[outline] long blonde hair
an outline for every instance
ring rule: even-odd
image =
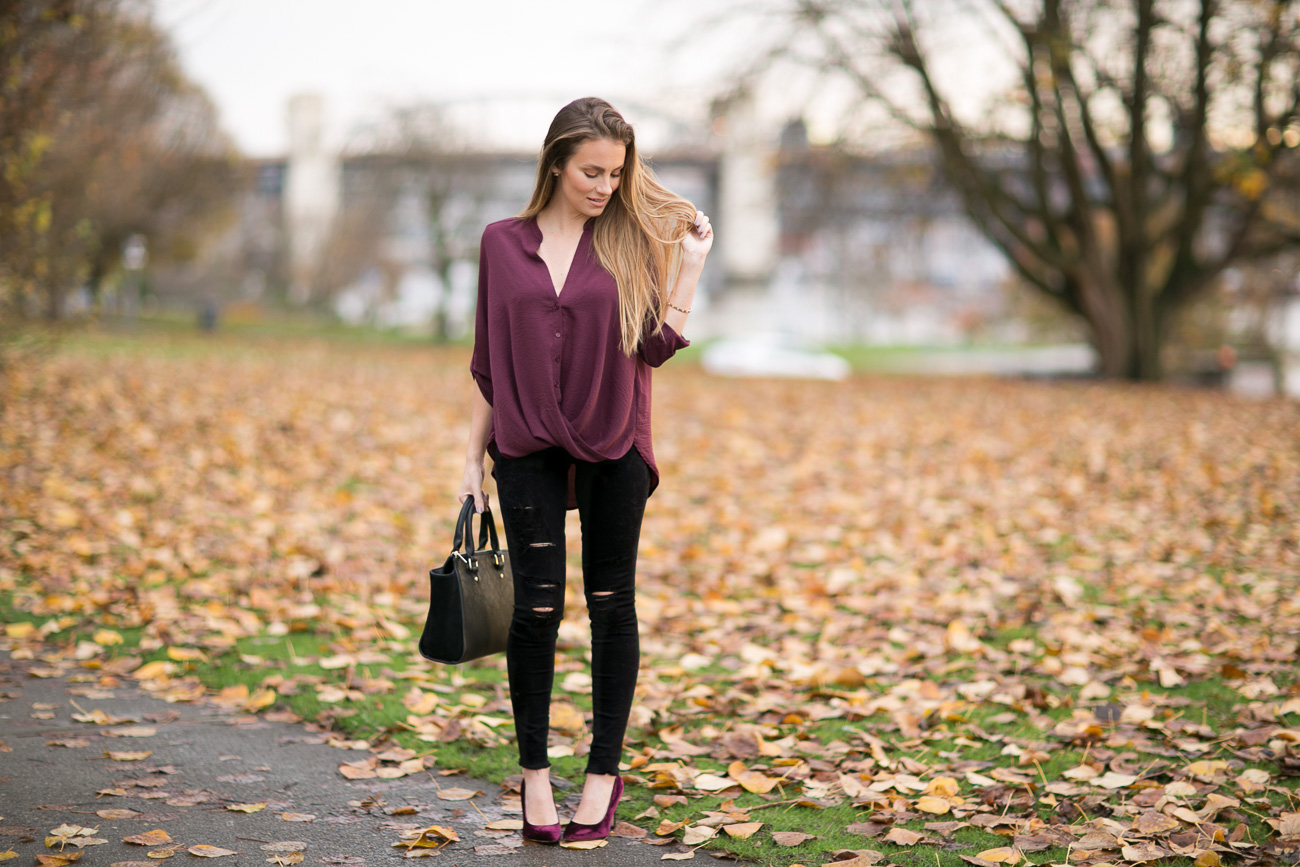
[[[603,139],[622,143],[627,147],[620,182],[602,214],[595,219],[593,244],[600,263],[615,279],[618,288],[622,351],[629,356],[634,355],[648,324],[653,335],[660,332],[667,312],[670,284],[680,265],[680,242],[692,227],[696,212],[694,205],[666,189],[637,154],[633,128],[607,101],[590,97],[572,101],[557,113],[547,133],[538,162],[536,182],[530,202],[519,217],[534,218],[550,203],[557,184],[556,170],[562,171],[578,147],[586,141]]]

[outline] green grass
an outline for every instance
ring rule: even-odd
[[[510,716],[500,661],[448,668],[412,658],[407,642],[388,642],[372,648],[389,656],[386,662],[353,667],[351,682],[383,677],[395,683],[390,691],[366,695],[363,701],[321,702],[313,684],[343,684],[349,673],[319,666],[320,659],[351,650],[345,637],[299,630],[286,635],[245,637],[205,661],[178,663],[177,676],[194,675],[211,691],[242,685],[254,691],[278,678],[291,679],[299,688],[277,698],[276,706],[308,720],[326,719],[343,738],[394,743],[434,757],[438,770],[457,770],[498,784],[518,772],[512,740],[488,748],[461,741],[430,743],[418,739],[404,724],[409,712],[402,702],[410,683],[418,684],[454,701],[468,692],[488,700],[481,712]],[[687,804],[658,808],[658,817],[635,820],[653,834],[660,822],[701,821],[706,811],[738,810],[765,827],[746,841],[719,834],[702,846],[747,861],[769,864],[825,863],[840,849],[875,849],[893,863],[918,867],[964,867],[959,856],[1010,844],[1010,839],[971,826],[945,837],[929,832],[937,844],[905,847],[844,830],[871,817],[873,810],[843,803],[820,809],[791,803],[795,792],[778,789],[764,796],[733,789],[712,796],[689,791]],[[928,763],[971,762],[982,768],[1010,767],[1033,779],[1037,788],[1086,760],[1090,747],[1057,745],[1044,761],[1019,768],[1016,757],[1002,755],[1008,743],[1052,742],[1049,733],[1029,724],[1022,713],[1004,721],[1005,705],[972,703],[951,719],[937,720],[906,750],[884,714],[846,722],[842,720],[780,726],[781,732],[826,744],[837,740],[855,744],[864,732],[895,742],[890,756]],[[1221,733],[1232,730],[1243,700],[1222,678],[1209,678],[1170,689],[1143,683],[1141,689],[1186,701],[1178,714]],[[677,719],[689,741],[703,743],[699,731],[707,725],[725,728],[735,714],[724,706]],[[106,649],[105,658],[135,656],[146,662],[168,658],[165,650],[139,651],[145,629],[121,628],[122,643]],[[578,791],[586,758],[562,757],[554,760],[552,774],[562,781],[559,797]],[[630,820],[652,808],[654,795],[674,792],[631,785],[620,815]],[[26,614],[12,587],[0,588],[0,614],[6,623],[47,621]],[[51,642],[71,646],[94,635],[93,625],[83,621],[51,635]],[[1075,707],[1069,693],[1043,678],[1042,687],[1067,699],[1042,712],[1052,721],[1068,718]],[[783,830],[811,834],[815,837],[793,848],[777,847],[770,834]],[[1252,839],[1265,839],[1271,832],[1256,811],[1242,811]],[[1275,780],[1285,794],[1272,794],[1275,804],[1298,803],[1295,778]],[[896,824],[923,833],[927,823],[953,820],[951,815],[923,815]],[[1026,627],[1012,627],[991,635],[990,644],[1002,645],[1031,634]],[[660,745],[651,732],[633,731],[629,733],[629,758],[642,746]],[[700,756],[689,763],[699,771],[726,775],[726,763]],[[578,649],[561,654],[559,678],[569,669],[586,667]],[[730,675],[724,667],[693,670],[691,679],[702,683]],[[1064,849],[1030,854],[1031,864],[1064,863]],[[1274,679],[1284,691],[1294,683],[1294,671],[1278,671]],[[1218,755],[1213,751],[1180,759],[1152,756],[1175,764]],[[967,735],[973,726],[994,736],[995,740],[972,739]],[[574,695],[575,704],[588,711],[589,698]],[[1039,816],[1050,818],[1051,806],[1038,803]],[[1189,859],[1173,859],[1175,867],[1190,865]],[[643,776],[635,767],[628,778]],[[340,763],[352,758],[340,752]]]

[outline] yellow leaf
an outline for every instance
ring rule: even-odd
[[[140,666],[131,675],[138,680],[154,680],[170,677],[176,670],[175,664],[165,660],[156,660]]]
[[[244,704],[245,710],[254,711],[268,707],[275,703],[277,696],[275,690],[267,688],[260,690],[251,696]]]
[[[94,634],[92,639],[95,643],[105,647],[122,644],[124,640],[121,634],[113,630],[105,629],[99,629]]]
[[[180,662],[199,661],[205,661],[209,658],[202,650],[195,648],[173,646],[168,648],[167,653],[168,658],[174,661]]]
[[[105,750],[104,753],[107,757],[115,761],[127,762],[136,761],[140,761],[153,755],[153,751],[113,751]]]
[[[0,861],[4,861],[13,859],[19,857],[19,854],[11,848],[4,852],[0,852]]]
[[[941,815],[949,812],[952,806],[950,802],[942,798],[931,796],[923,796],[914,803],[915,808],[923,812]]]
[[[444,826],[432,825],[418,831],[407,832],[403,834],[403,840],[393,844],[395,848],[438,848],[459,840],[458,834],[454,829]]]
[[[728,836],[739,839],[747,839],[763,827],[764,823],[760,822],[750,822],[727,825],[723,825],[722,829]]]
[[[737,760],[731,763],[728,768],[728,775],[742,786],[746,791],[757,794],[766,794],[779,785],[781,780],[756,771],[749,770],[742,761]]]
[[[958,781],[951,777],[941,776],[933,779],[929,784],[924,791],[924,795],[931,795],[943,798],[955,796],[959,794],[960,789]]]
[[[576,841],[560,841],[560,847],[568,849],[589,850],[603,847],[607,845],[608,839],[600,839],[598,840]]]
[[[1187,772],[1196,776],[1210,778],[1227,771],[1228,767],[1228,762],[1224,760],[1202,760],[1191,763],[1187,766]]]
[[[999,847],[985,850],[977,854],[977,858],[988,861],[1013,865],[1019,863],[1022,857],[1018,850],[1010,847]]]
[[[561,733],[577,736],[583,734],[586,730],[586,722],[583,714],[572,702],[562,701],[556,701],[551,705],[550,718],[550,728]]]
[[[251,803],[227,805],[226,810],[234,812],[253,813],[258,812],[266,808],[268,804],[264,803]]]
[[[157,829],[140,834],[124,837],[123,842],[144,846],[157,846],[174,841],[166,831],[161,829]]]
[[[29,637],[36,632],[36,628],[35,624],[28,622],[19,622],[15,623],[10,623],[5,625],[5,633],[7,637],[14,639],[21,639]]]

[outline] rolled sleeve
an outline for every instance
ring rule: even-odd
[[[638,352],[640,356],[650,367],[657,368],[673,356],[677,351],[691,344],[665,322],[657,334],[649,331],[644,335]]]

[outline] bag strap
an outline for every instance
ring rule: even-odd
[[[484,509],[480,517],[480,532],[479,549],[484,550],[490,538],[491,550],[494,554],[500,554],[500,547],[495,524],[490,507]]]
[[[476,551],[486,551],[490,542],[490,549],[494,557],[494,561],[499,567],[504,562],[490,506],[480,515],[478,544],[474,544],[472,521],[475,514],[473,497],[469,497],[462,505],[456,525],[453,539],[452,554],[460,557],[473,565]],[[463,545],[466,551],[460,554]]]
[[[470,557],[474,553],[472,531],[470,524],[474,506],[474,497],[468,497],[462,505],[455,527],[452,548],[452,554],[458,553],[461,549],[463,544],[468,540]]]

